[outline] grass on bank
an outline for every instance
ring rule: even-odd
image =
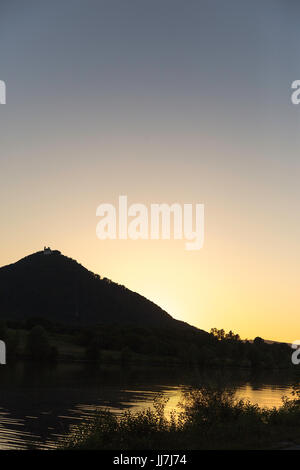
[[[299,393],[295,392],[295,399],[284,398],[281,408],[264,409],[245,400],[235,399],[235,393],[231,390],[217,390],[206,388],[187,391],[183,396],[178,412],[172,411],[167,418],[165,411],[167,400],[161,394],[155,398],[153,410],[149,408],[133,413],[128,410],[117,416],[108,411],[98,412],[95,418],[90,421],[79,426],[64,445],[64,449],[136,450],[161,449],[173,450],[208,449],[248,449],[279,448],[283,446],[283,442],[300,443],[300,406]]]
[[[74,335],[66,333],[55,333],[51,332],[47,334],[47,341],[50,347],[55,349],[57,351],[56,362],[70,361],[73,362],[96,362],[99,364],[125,364],[129,363],[146,364],[152,364],[163,365],[177,363],[176,358],[156,355],[150,355],[136,353],[125,349],[120,351],[111,349],[103,349],[99,350],[99,354],[97,359],[92,359],[87,357],[86,348],[75,341]],[[22,329],[16,330],[8,327],[7,331],[13,335],[17,335],[17,353],[13,357],[24,358],[28,358],[28,352],[27,347],[30,330]]]

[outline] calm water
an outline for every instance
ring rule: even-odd
[[[103,368],[78,364],[62,364],[40,368],[33,364],[20,364],[0,366],[0,449],[6,449],[39,447],[44,449],[53,447],[81,421],[92,416],[96,409],[109,409],[116,413],[126,409],[135,409],[150,406],[156,393],[162,391],[169,399],[167,410],[174,409],[180,399],[181,392],[191,386],[210,384],[229,384],[236,387],[238,396],[248,398],[253,402],[266,407],[279,406],[283,395],[290,395],[294,378],[284,372],[253,374],[248,371],[186,371],[175,369],[148,368],[144,369],[132,367],[124,369],[116,367]]]

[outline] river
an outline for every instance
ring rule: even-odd
[[[131,366],[126,368],[90,365],[74,363],[40,366],[33,363],[18,363],[0,367],[0,449],[28,449],[32,448],[49,449],[54,448],[79,422],[92,416],[96,409],[108,409],[115,413],[128,409],[134,410],[151,406],[155,395],[162,391],[169,399],[166,410],[167,414],[178,405],[182,392],[190,387],[210,384],[216,386],[229,385],[235,388],[237,396],[247,398],[252,402],[267,407],[280,406],[282,395],[291,396],[292,386],[295,380],[293,376],[285,371],[268,372],[264,371],[254,373],[249,370],[191,370],[174,368],[142,367]]]

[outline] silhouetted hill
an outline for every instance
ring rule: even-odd
[[[138,326],[145,326],[164,327],[173,326],[191,328],[200,332],[202,331],[174,319],[167,313],[155,304],[142,296],[118,284],[91,272],[74,260],[63,255],[58,251],[52,251],[49,255],[41,251],[26,257],[13,264],[0,268],[0,319],[21,321],[34,317],[46,318],[54,322],[81,326],[97,324],[126,324]]]
[[[124,287],[91,272],[74,260],[64,256],[58,251],[45,250],[28,256],[13,264],[0,268],[0,321],[1,339],[7,343],[8,358],[29,356],[32,360],[54,360],[65,357],[66,346],[71,352],[72,360],[77,358],[83,347],[85,352],[79,359],[96,360],[105,360],[108,354],[121,364],[125,364],[137,355],[145,356],[151,361],[171,361],[190,366],[202,366],[217,367],[221,365],[260,368],[291,368],[291,347],[285,344],[268,344],[258,337],[252,343],[240,340],[238,335],[213,328],[210,334],[175,319],[155,304],[142,296]],[[37,332],[44,341],[36,343]],[[47,342],[49,347],[45,349]]]

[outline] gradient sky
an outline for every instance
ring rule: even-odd
[[[296,0],[82,0],[0,0],[0,78],[7,84],[7,105],[0,105],[0,160],[1,230],[0,265],[5,265],[49,245],[76,259],[90,269],[139,292],[159,304],[175,317],[207,330],[213,327],[232,329],[244,338],[258,335],[268,339],[290,341],[300,338],[299,295],[300,263],[299,180],[300,106],[291,105],[291,83],[300,77],[300,3]],[[101,241],[96,238],[96,207],[103,202],[117,203],[119,194],[128,194],[129,203],[205,203],[205,245],[199,252],[186,252],[182,241]]]

